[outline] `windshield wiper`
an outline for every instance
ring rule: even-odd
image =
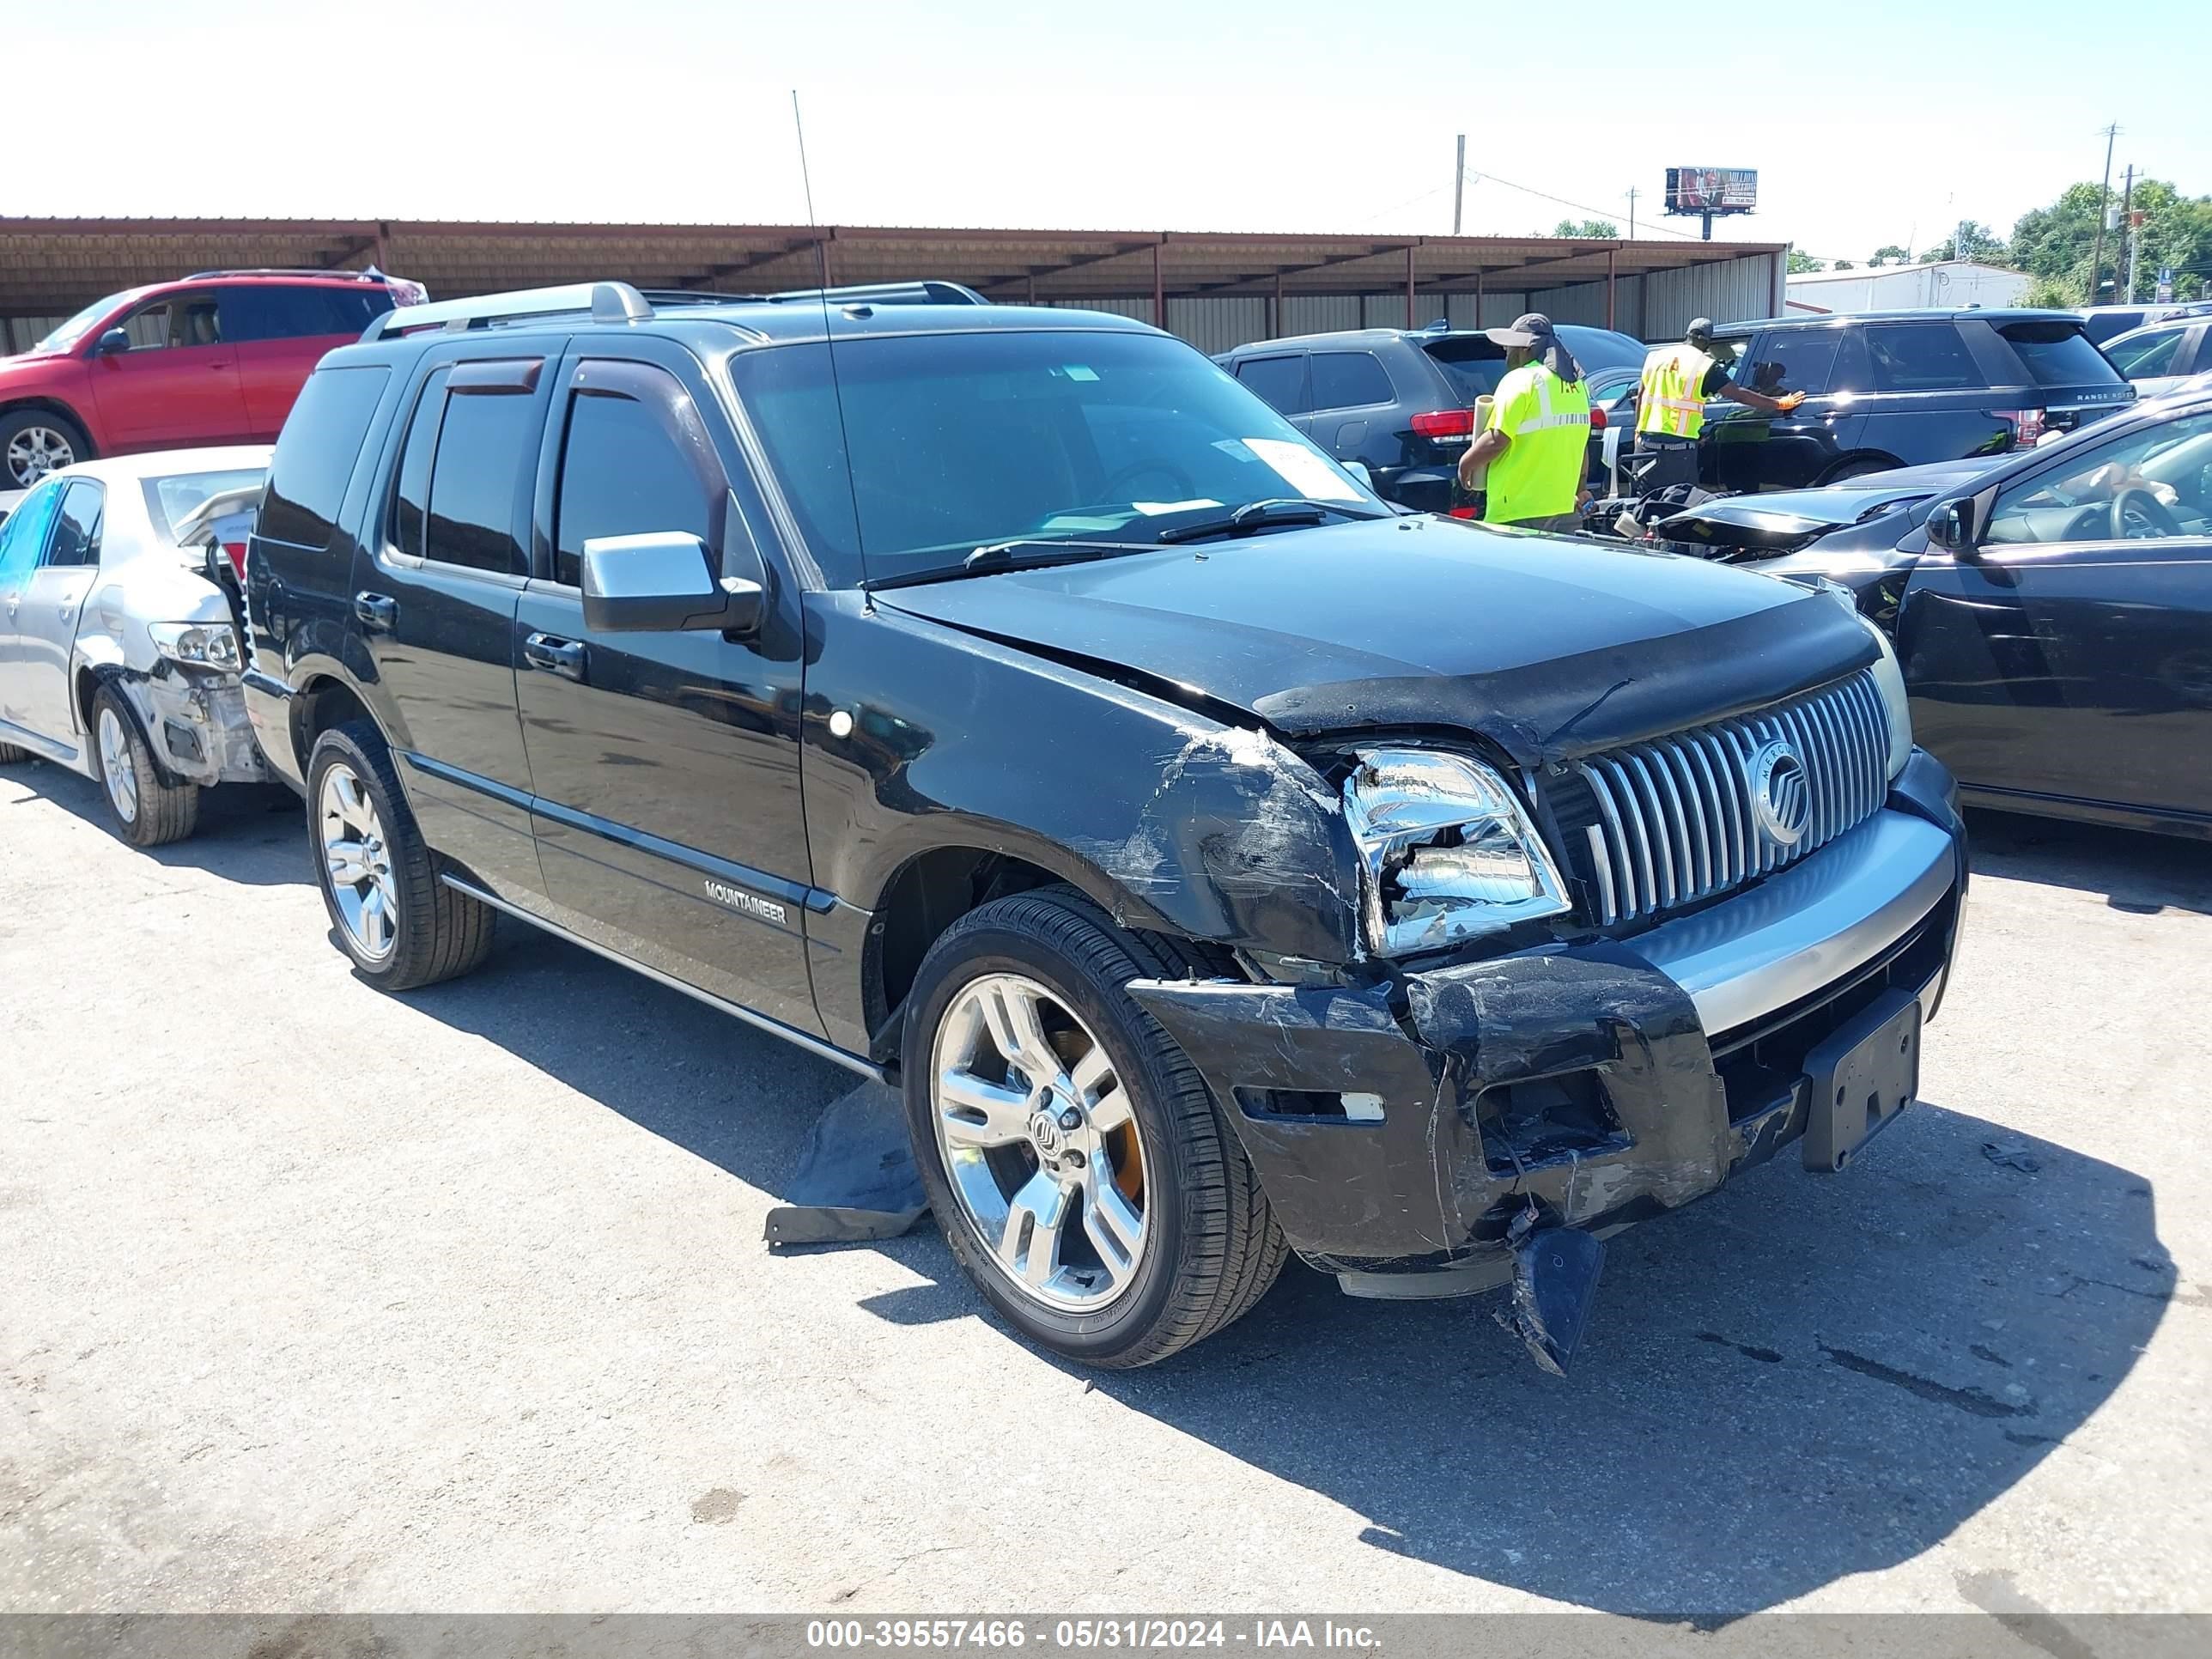
[[[1370,520],[1382,516],[1370,511],[1325,501],[1291,498],[1270,498],[1243,504],[1224,517],[1170,527],[1161,532],[1157,538],[1161,544],[1177,544],[1220,536],[1244,536],[1271,526],[1319,524],[1330,513],[1352,520]]]
[[[1117,552],[1152,551],[1154,544],[1065,540],[1048,538],[1018,538],[976,547],[957,563],[938,566],[874,580],[864,584],[871,591],[983,575],[1018,568],[1036,568],[1097,560]]]

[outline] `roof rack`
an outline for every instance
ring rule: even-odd
[[[198,271],[178,280],[188,282],[235,276],[263,276],[315,277],[382,283],[390,280],[384,272],[372,269],[362,270],[325,268],[236,268]]]
[[[631,322],[651,319],[653,307],[635,287],[620,282],[601,282],[509,292],[400,307],[374,319],[362,337],[364,344],[391,334],[440,325],[450,332],[498,321],[586,312],[594,322]]]
[[[825,303],[882,305],[985,305],[990,303],[974,289],[952,282],[930,280],[798,290],[767,295],[733,295],[665,289],[642,291],[624,282],[600,282],[510,292],[398,307],[372,320],[362,338],[364,344],[393,334],[440,326],[450,331],[520,319],[587,312],[597,324],[646,321],[654,317],[654,301],[669,306],[690,305]]]
[[[784,291],[763,296],[769,303],[811,303],[824,301],[890,305],[985,305],[991,303],[974,289],[953,282],[934,279]]]

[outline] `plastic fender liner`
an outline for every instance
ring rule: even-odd
[[[1624,949],[1603,945],[1408,975],[1401,981],[1413,1034],[1393,1014],[1391,987],[1366,989],[1138,980],[1128,991],[1189,1053],[1238,1133],[1286,1234],[1305,1260],[1328,1271],[1384,1271],[1504,1251],[1507,1227],[1533,1200],[1553,1223],[1573,1225],[1638,1218],[1693,1200],[1717,1187],[1776,1121],[1730,1126],[1727,1097],[1689,997],[1662,972]],[[1626,1143],[1583,1155],[1526,1159],[1521,1170],[1492,1170],[1475,1116],[1475,1101],[1488,1088],[1579,1070],[1596,1071]],[[1258,1116],[1240,1103],[1255,1089],[1365,1092],[1382,1099],[1380,1121]]]

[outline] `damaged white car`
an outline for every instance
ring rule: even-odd
[[[45,759],[100,781],[122,837],[146,848],[185,837],[196,826],[203,787],[265,780],[269,775],[246,714],[240,687],[240,648],[228,598],[202,572],[203,554],[180,545],[180,533],[210,501],[259,489],[270,453],[265,445],[167,452],[86,463],[54,473],[27,494],[0,527],[0,764]]]

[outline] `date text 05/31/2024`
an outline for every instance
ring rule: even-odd
[[[1042,1620],[964,1618],[809,1620],[805,1636],[808,1648],[818,1650],[1018,1650],[1033,1646],[1044,1650],[1224,1649],[1368,1650],[1378,1646],[1378,1636],[1370,1627],[1323,1620],[1257,1618],[1233,1624],[1223,1619],[1126,1618]]]

